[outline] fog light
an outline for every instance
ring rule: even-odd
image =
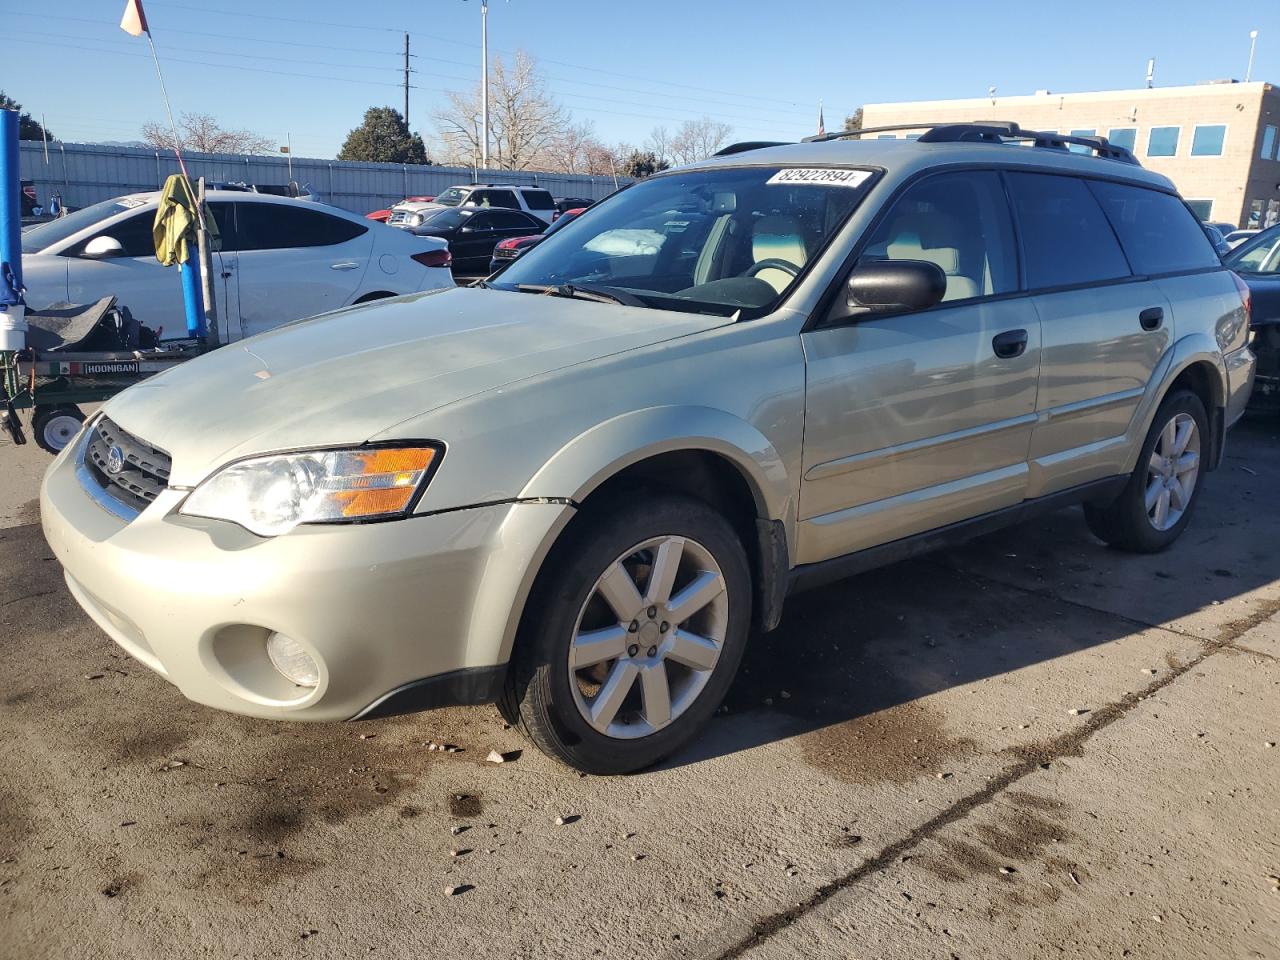
[[[276,669],[287,679],[298,686],[313,687],[319,683],[319,668],[317,662],[298,642],[287,636],[277,633],[273,633],[268,637],[266,645],[269,658]]]

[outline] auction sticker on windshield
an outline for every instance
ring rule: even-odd
[[[871,175],[871,171],[827,168],[786,168],[773,175],[765,184],[807,184],[854,187],[861,186]]]

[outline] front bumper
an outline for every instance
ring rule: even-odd
[[[127,652],[174,683],[190,700],[229,711],[269,718],[327,721],[490,699],[496,694],[517,616],[542,553],[573,508],[557,503],[508,503],[370,524],[301,526],[286,535],[264,540],[228,522],[182,517],[175,512],[185,493],[168,489],[131,521],[104,509],[76,474],[77,442],[52,463],[41,487],[42,526],[74,597],[99,626]],[[271,666],[264,647],[270,632],[283,633],[302,643],[321,665],[316,688],[294,686]]]

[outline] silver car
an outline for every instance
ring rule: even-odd
[[[221,349],[118,395],[50,467],[42,488],[43,525],[73,595],[111,638],[201,704],[262,717],[329,722],[492,700],[546,752],[585,771],[622,772],[649,766],[692,738],[727,693],[750,635],[776,626],[787,594],[1050,509],[1083,502],[1090,529],[1110,545],[1142,553],[1164,549],[1182,533],[1252,387],[1247,298],[1170,182],[1097,137],[1070,153],[1062,138],[1001,126],[946,125],[913,140],[829,141],[735,149],[620,190],[481,286],[414,295],[329,314]]]

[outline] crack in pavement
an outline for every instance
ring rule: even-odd
[[[789,927],[840,892],[891,866],[903,855],[944,828],[963,819],[1036,771],[1063,757],[1083,755],[1083,747],[1091,737],[1124,717],[1142,702],[1223,650],[1241,650],[1233,643],[1250,630],[1280,612],[1280,598],[1265,599],[1249,616],[1224,623],[1216,640],[1192,637],[1204,646],[1204,651],[1152,683],[1092,712],[1081,726],[1042,743],[1016,747],[1009,751],[1022,758],[987,783],[983,788],[960,799],[854,869],[819,887],[808,897],[796,905],[758,919],[734,941],[704,955],[707,960],[735,960]]]

